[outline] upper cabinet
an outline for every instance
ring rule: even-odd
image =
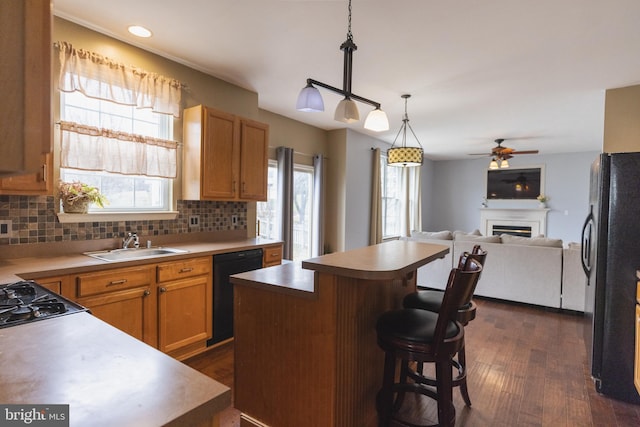
[[[52,195],[53,168],[52,163],[52,153],[40,155],[40,163],[38,171],[34,173],[13,176],[0,179],[0,194],[13,195]]]
[[[184,131],[183,198],[190,200],[214,200],[267,201],[267,181],[268,139],[269,129],[268,125],[200,105],[184,110]]]
[[[52,136],[51,103],[51,55],[52,51],[51,32],[51,0],[3,0],[0,5],[0,50],[2,54],[0,61],[0,92],[3,98],[0,107],[0,176],[11,176],[26,173],[38,173],[42,165],[41,155],[51,152]]]

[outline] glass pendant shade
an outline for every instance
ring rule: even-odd
[[[500,168],[509,168],[509,164],[507,159],[503,159],[500,164]]]
[[[322,97],[318,89],[309,84],[303,88],[300,93],[297,100],[296,107],[297,111],[310,112],[320,112],[324,111],[324,105]]]
[[[389,122],[386,113],[379,108],[376,108],[369,113],[366,119],[364,124],[364,128],[373,131],[379,132],[389,130]]]
[[[390,148],[387,152],[387,164],[391,166],[420,166],[423,161],[423,149],[418,147],[397,147],[395,148]]]
[[[496,159],[494,158],[493,158],[490,163],[489,168],[490,170],[494,170],[499,168],[499,166]]]
[[[353,123],[359,121],[359,112],[356,103],[352,99],[348,98],[344,98],[338,105],[335,110],[334,119],[345,123]]]

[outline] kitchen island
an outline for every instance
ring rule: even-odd
[[[230,279],[234,285],[235,365],[234,406],[242,412],[241,426],[295,426],[378,426],[374,399],[381,385],[384,353],[377,347],[375,325],[378,316],[383,312],[400,306],[402,297],[415,290],[416,268],[448,254],[447,246],[405,241],[389,241],[381,244],[340,253],[331,254],[303,261],[235,275]]]
[[[218,413],[231,404],[231,393],[229,388],[221,384],[86,313],[76,313],[17,326],[0,329],[0,403],[25,405],[42,404],[69,404],[69,426],[111,427],[116,426],[218,426]]]

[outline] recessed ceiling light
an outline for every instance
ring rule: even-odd
[[[144,27],[136,25],[133,25],[128,27],[128,31],[132,34],[137,36],[140,37],[146,38],[151,37],[152,33],[151,31]]]

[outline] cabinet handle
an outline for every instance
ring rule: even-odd
[[[182,268],[179,272],[180,273],[185,273],[193,271],[193,268],[191,267],[184,267],[186,268]]]
[[[47,165],[46,163],[42,165],[43,173],[43,182],[47,182]]]
[[[232,192],[235,193],[236,191],[236,183],[235,179],[232,183]]]
[[[242,182],[242,192],[245,193],[246,191],[246,182]]]
[[[127,282],[127,279],[121,279],[119,280],[111,281],[111,282],[107,284],[107,286],[111,286],[123,284]]]
[[[150,295],[150,291],[149,290],[145,290],[143,294],[144,296],[148,296]]]
[[[164,287],[160,287],[159,289],[161,293],[162,293],[166,292],[166,288]]]
[[[279,257],[279,254],[277,253],[273,253],[270,255],[272,258]]]

